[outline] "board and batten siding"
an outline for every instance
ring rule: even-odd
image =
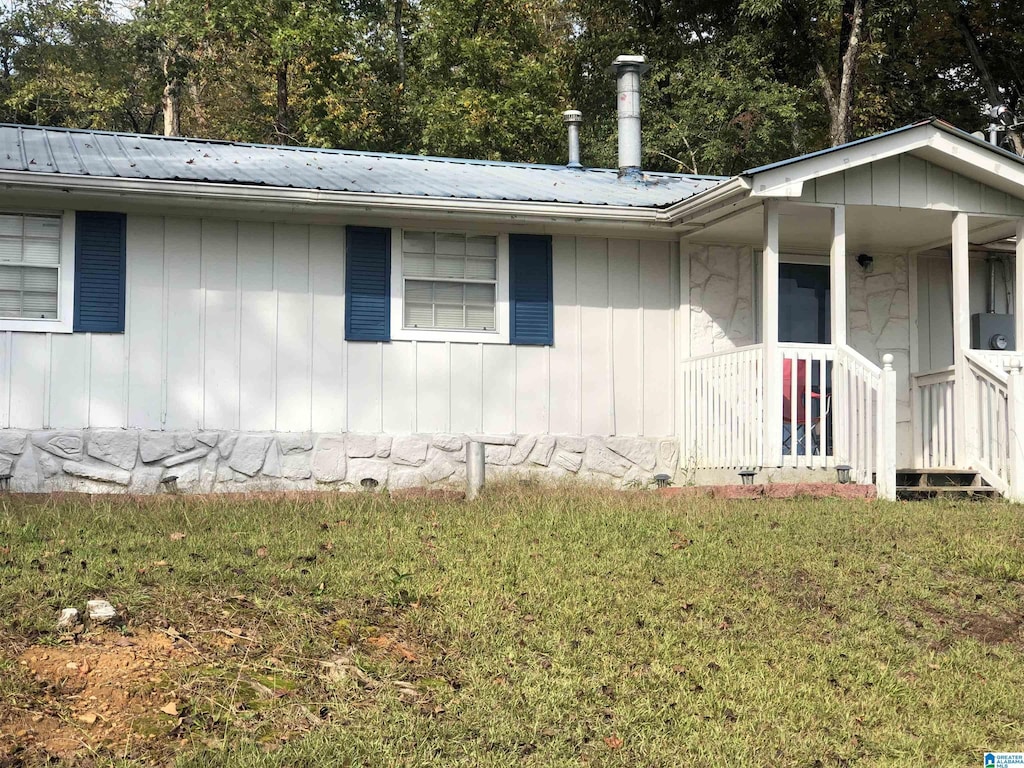
[[[860,166],[841,172],[806,181],[799,201],[826,204],[866,205],[957,211],[1014,216],[1024,215],[1024,201],[912,155],[900,155]]]
[[[0,332],[0,426],[34,429],[104,427],[387,433],[469,432],[673,436],[675,320],[678,304],[678,245],[668,242],[564,236],[553,237],[554,346],[546,347],[422,341],[346,342],[344,330],[344,227],[175,217],[128,215],[125,334],[60,334]]]

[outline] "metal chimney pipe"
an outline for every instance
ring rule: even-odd
[[[563,120],[567,127],[568,131],[568,161],[567,166],[571,168],[581,168],[580,155],[580,125],[582,121],[582,113],[578,110],[567,110],[563,112]]]
[[[620,55],[613,62],[610,69],[611,73],[615,75],[617,83],[618,154],[619,176],[630,176],[639,174],[641,167],[640,76],[649,69],[644,55]]]

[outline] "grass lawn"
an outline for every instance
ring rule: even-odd
[[[896,503],[805,500],[733,502],[563,488],[553,492],[508,486],[472,503],[366,494],[276,498],[1,498],[0,503],[0,764],[240,766],[508,766],[806,766],[981,765],[983,750],[1024,750],[1024,605],[1024,533],[1019,508],[1003,503]],[[103,597],[121,611],[123,626],[60,634],[54,628],[57,611]]]

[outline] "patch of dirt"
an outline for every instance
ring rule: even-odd
[[[802,569],[797,569],[791,576],[789,593],[792,603],[802,610],[819,612],[837,618],[835,605],[828,601],[826,589],[808,572]]]
[[[109,750],[118,754],[130,754],[149,741],[172,735],[181,723],[171,680],[200,658],[186,642],[158,631],[141,631],[129,637],[114,632],[83,636],[76,645],[31,647],[16,659],[39,686],[39,708],[29,712],[15,712],[0,716],[0,764],[16,759],[21,762],[52,760],[71,761],[80,750]]]
[[[402,702],[438,717],[455,684],[444,671],[443,652],[435,642],[412,631],[407,612],[426,609],[420,601],[395,606],[376,597],[353,605],[350,619],[336,612],[311,615],[309,628],[337,650],[322,661],[295,656],[273,630],[266,632],[265,620],[232,627],[219,626],[213,615],[192,614],[201,623],[178,631],[163,619],[122,632],[110,630],[63,636],[64,643],[35,645],[12,655],[24,681],[15,706],[0,707],[0,768],[53,764],[83,767],[125,758],[161,766],[181,751],[220,746],[226,738],[258,744],[268,751],[325,724],[332,716],[330,702],[346,699],[369,706],[380,696],[397,695]],[[245,604],[244,595],[230,597],[233,603]]]
[[[949,632],[954,639],[970,638],[986,644],[995,645],[1006,643],[1020,645],[1024,644],[1024,616],[1009,614],[997,615],[976,611],[962,609],[953,615],[943,612],[930,604],[923,608],[928,618],[940,628]],[[934,644],[938,647],[947,647],[949,642]]]

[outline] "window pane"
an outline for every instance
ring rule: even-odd
[[[55,266],[59,264],[59,240],[33,240],[29,239],[24,242],[24,260],[26,263],[41,264],[50,264]]]
[[[0,266],[0,290],[21,290],[22,275],[22,271],[20,267],[4,266]]]
[[[494,285],[466,284],[466,304],[481,304],[493,307],[495,303],[495,289]]]
[[[410,254],[403,255],[403,268],[405,276],[410,277],[429,277],[434,276],[434,255]]]
[[[435,242],[436,244],[436,253],[440,254],[459,255],[465,255],[466,251],[466,236],[461,234],[441,233],[437,233]]]
[[[55,319],[57,316],[57,298],[56,293],[35,293],[25,292],[23,302],[23,317],[38,319]]]
[[[449,278],[463,278],[465,275],[465,259],[461,257],[456,258],[443,256],[435,256],[435,276]]]
[[[24,234],[28,237],[38,237],[51,239],[55,239],[59,238],[60,232],[60,218],[52,217],[26,216],[24,223]]]
[[[0,262],[20,262],[22,259],[22,242],[21,238],[4,237],[0,236]]]
[[[5,235],[21,237],[23,232],[22,227],[22,223],[23,217],[16,215],[0,215],[0,235]]]
[[[434,250],[434,233],[430,232],[407,232],[404,233],[404,241],[403,248],[404,252],[433,254]]]
[[[438,282],[434,284],[434,299],[436,303],[462,304],[464,300],[464,286],[460,283],[452,283]]]
[[[467,259],[465,277],[469,279],[477,279],[496,280],[496,259]]]
[[[405,327],[412,328],[429,328],[433,327],[433,305],[413,302],[407,299],[405,303],[405,316],[404,321]]]
[[[487,330],[491,331],[495,330],[495,311],[493,307],[488,308],[476,306],[468,306],[466,309],[466,328],[474,330]]]
[[[44,268],[23,268],[23,286],[26,291],[39,291],[52,292],[56,295],[57,287],[57,270]]]
[[[433,283],[421,281],[407,281],[405,289],[405,301],[432,303],[433,299]]]
[[[465,328],[465,313],[463,305],[456,305],[438,304],[436,307],[436,327],[448,330]]]
[[[496,257],[496,238],[493,236],[472,236],[467,239],[467,254],[475,256]]]
[[[12,291],[0,290],[0,317],[20,317],[21,295],[20,291]]]

